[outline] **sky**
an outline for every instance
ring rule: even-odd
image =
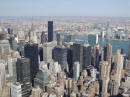
[[[130,0],[0,0],[0,16],[103,16],[120,17],[130,17]]]

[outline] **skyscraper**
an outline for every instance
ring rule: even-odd
[[[55,47],[53,53],[53,58],[55,61],[59,61],[58,62],[61,66],[62,70],[68,70],[67,56],[67,48],[61,46],[59,47]]]
[[[75,43],[71,46],[72,51],[73,61],[73,63],[77,61],[79,62],[80,66],[80,70],[82,70],[83,64],[83,45]]]
[[[57,44],[53,41],[54,42],[51,42],[43,44],[43,61],[48,62],[50,62],[52,59],[52,51],[56,45]]]
[[[16,81],[17,79],[16,66],[17,58],[12,57],[14,58],[9,58],[8,61],[8,69],[9,75],[12,81]]]
[[[92,47],[89,45],[85,45],[83,48],[83,67],[85,68],[90,65],[91,65],[91,57],[92,57],[91,53]]]
[[[99,64],[101,59],[99,58],[101,57],[100,53],[100,49],[99,48],[95,46],[93,49],[92,54],[92,65],[98,69],[99,71]]]
[[[80,75],[80,66],[79,62],[74,62],[73,67],[73,77],[75,80],[76,81],[77,81]]]
[[[98,42],[98,34],[95,35],[91,34],[89,35],[88,36],[88,42],[91,46],[95,46]]]
[[[61,45],[62,44],[60,32],[59,34],[58,32],[56,36],[57,40],[57,45]]]
[[[29,96],[31,92],[31,81],[30,76],[31,78],[30,73],[30,62],[28,58],[18,58],[16,65],[17,70],[16,68],[17,74],[17,81],[21,84],[22,84],[21,88],[22,86],[22,97],[29,97]]]
[[[53,21],[48,21],[48,42],[54,41],[53,40]]]
[[[7,40],[0,40],[0,59],[7,59],[7,58],[10,53],[10,48],[9,41]]]
[[[107,97],[108,91],[107,93],[108,89],[108,85],[110,73],[110,66],[108,62],[106,61],[101,61],[100,64],[100,78],[99,76],[100,80],[100,97]]]
[[[104,56],[103,57],[104,61],[108,61],[109,65],[111,65],[112,52],[112,45],[110,44],[106,44],[104,47]]]
[[[39,68],[39,64],[38,55],[38,44],[26,44],[24,47],[24,51],[25,57],[30,59],[30,67],[31,73],[32,87],[34,84],[34,77],[35,77],[37,72]]]
[[[43,45],[46,41],[47,43],[47,33],[43,32],[42,31],[41,38],[41,42]]]

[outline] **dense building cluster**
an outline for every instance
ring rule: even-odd
[[[48,33],[43,31],[41,32],[40,37],[35,32],[32,24],[31,29],[26,37],[26,40],[18,39],[17,35],[13,34],[13,29],[8,29],[6,34],[0,33],[0,97],[130,97],[130,49],[128,55],[123,54],[122,49],[118,49],[114,54],[112,51],[112,44],[107,43],[101,48],[98,42],[98,34],[92,34],[88,35],[88,40],[87,38],[88,43],[79,43],[74,40],[74,35],[68,33],[63,35],[59,32],[54,34],[53,27],[53,21],[48,21]],[[102,37],[104,36],[102,31]]]

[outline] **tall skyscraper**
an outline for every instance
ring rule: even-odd
[[[98,34],[94,35],[93,34],[89,34],[88,37],[88,42],[91,46],[95,46],[98,42]]]
[[[30,59],[30,65],[31,75],[32,87],[34,84],[34,77],[35,77],[37,72],[39,68],[39,64],[38,55],[38,44],[26,44],[24,47],[24,53],[25,57]]]
[[[117,96],[118,92],[118,88],[119,88],[116,82],[112,80],[112,81],[109,82],[109,87],[108,92],[111,94],[109,95],[114,97]]]
[[[89,45],[84,45],[83,50],[83,67],[84,69],[88,67],[87,66],[91,65],[91,60],[92,54],[91,56],[92,51],[91,53],[92,49],[93,48]]]
[[[48,42],[54,41],[53,40],[53,21],[48,21]]]
[[[54,42],[51,42],[43,44],[43,61],[48,62],[52,61],[52,51],[56,45],[56,42],[52,41]]]
[[[9,75],[12,81],[17,81],[17,79],[16,66],[17,58],[12,57],[14,58],[9,58],[8,61],[8,69]]]
[[[73,61],[73,63],[78,61],[80,65],[80,70],[82,70],[83,66],[83,45],[75,43],[71,46],[72,51]]]
[[[100,82],[99,80],[100,84],[100,97],[108,97],[108,87],[110,72],[110,66],[108,62],[106,61],[101,61],[100,64],[100,78],[99,76]]]
[[[112,53],[112,45],[110,44],[106,44],[104,47],[103,52],[104,50],[104,54],[103,57],[104,61],[108,61],[109,65],[111,65]]]
[[[56,37],[57,39],[57,45],[62,45],[61,37],[60,33],[57,33]]]
[[[101,59],[100,50],[99,48],[95,46],[93,49],[92,54],[92,65],[99,70],[99,64]]]
[[[10,48],[9,41],[7,40],[0,40],[0,59],[7,59],[7,58],[10,53]]]
[[[53,51],[53,58],[55,61],[59,61],[58,62],[61,66],[62,71],[63,70],[67,70],[68,72],[68,68],[67,55],[67,48],[66,48],[62,46],[58,47],[55,47]]]
[[[113,70],[116,72],[112,74],[114,75],[111,76],[111,79],[113,79],[116,83],[117,86],[115,87],[119,87],[117,89],[120,87],[120,84],[123,72],[123,66],[124,58],[122,54],[121,56],[121,51],[119,50],[118,49],[116,53],[114,57],[113,55],[114,59],[114,62],[113,62],[115,66],[115,68]],[[115,90],[117,91],[119,90]],[[115,92],[117,93],[119,92]],[[113,76],[114,77],[112,77],[112,76]]]
[[[41,37],[41,43],[43,44],[47,42],[47,34],[48,33],[42,32]]]
[[[17,74],[17,81],[21,84],[22,84],[21,88],[22,86],[22,97],[29,97],[29,96],[31,92],[31,82],[30,67],[30,60],[27,58],[18,58],[16,65],[17,70],[16,68]]]
[[[80,66],[79,62],[74,62],[73,67],[73,77],[75,80],[76,81],[77,81],[80,75]]]

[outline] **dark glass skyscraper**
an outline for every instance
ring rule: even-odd
[[[104,49],[103,47],[104,51],[104,61],[109,61],[107,62],[111,65],[112,52],[112,45],[111,44],[108,44],[104,45]]]
[[[80,64],[80,70],[82,70],[83,64],[83,45],[75,43],[71,46],[73,59],[73,64],[75,62],[79,62]]]
[[[30,71],[30,62],[28,58],[18,58],[16,65],[17,70],[16,68],[17,74],[17,80],[21,85],[22,83],[21,89],[22,87],[22,97],[29,97],[31,93],[31,86]]]
[[[24,51],[25,57],[30,59],[30,64],[31,76],[32,86],[34,86],[34,77],[35,77],[39,67],[38,58],[38,44],[26,44],[24,47]]]
[[[53,21],[48,21],[48,42],[54,41],[53,40]]]
[[[67,48],[63,47],[59,46],[61,47],[55,47],[53,51],[53,58],[55,61],[59,61],[58,62],[61,66],[62,70],[67,70],[68,69],[67,56]]]

